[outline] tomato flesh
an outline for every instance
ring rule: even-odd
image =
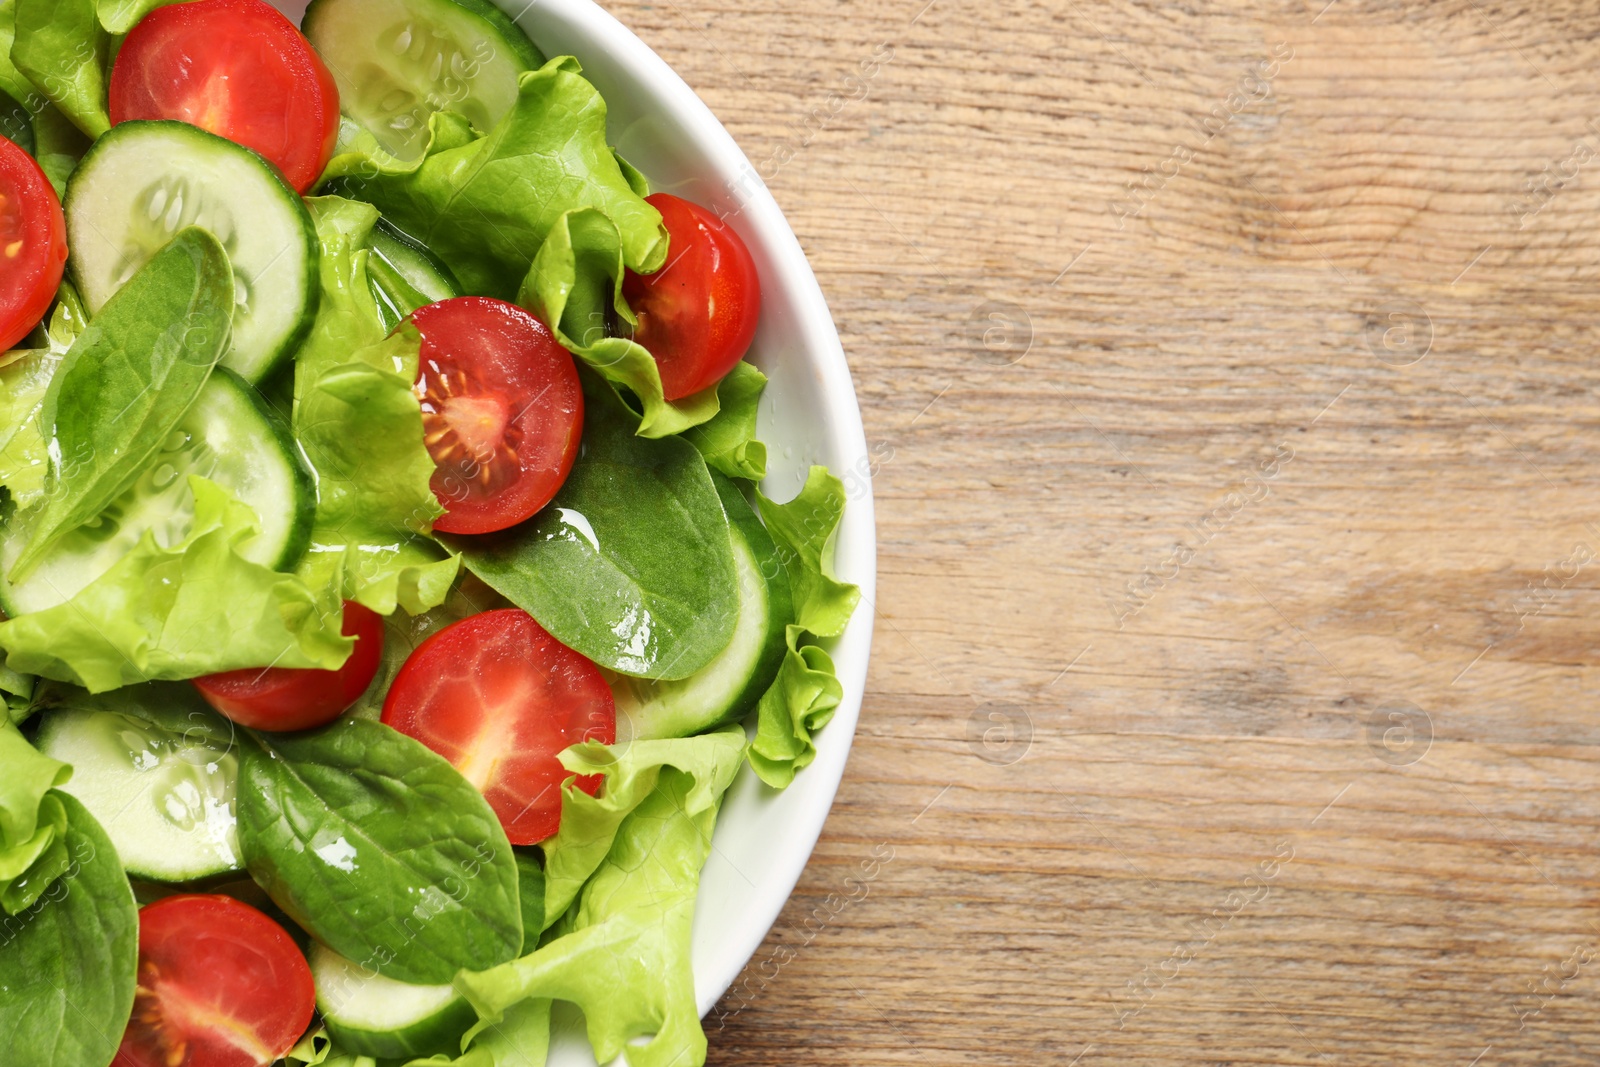
[[[279,732],[311,729],[333,721],[359,699],[371,683],[380,665],[384,641],[383,617],[358,603],[345,601],[342,634],[356,639],[355,647],[344,665],[337,670],[296,669],[271,667],[236,670],[193,680],[194,686],[211,705],[234,722],[250,728]]]
[[[49,309],[61,283],[67,257],[65,222],[61,205],[46,176],[27,152],[6,138],[0,137],[0,352],[11,349],[35,327]]]
[[[295,1045],[311,1022],[315,1005],[315,985],[306,959],[284,929],[260,911],[228,896],[187,894],[165,898],[140,910],[138,981],[134,1010],[112,1067],[267,1067]]]
[[[759,278],[753,258],[742,239],[710,211],[670,194],[654,194],[646,199],[661,213],[670,237],[668,263],[651,276],[627,272],[623,292],[638,321],[633,339],[649,351],[658,363],[666,400],[678,400],[717,385],[749,351],[760,316],[761,299]]]
[[[560,764],[558,753],[585,740],[615,743],[616,715],[613,694],[594,663],[555,640],[529,615],[514,607],[473,616],[436,633],[415,650],[399,673],[385,703],[381,721],[427,745],[450,762],[482,792],[499,817],[512,844],[531,845],[555,835],[560,823],[563,783],[574,776]],[[599,789],[601,776],[576,777],[577,786],[592,795]]]
[[[157,8],[138,23],[126,38],[114,64],[109,88],[111,122],[152,119],[182,120],[252,149],[277,166],[295,189],[303,194],[317,182],[333,153],[339,122],[339,96],[333,77],[304,36],[284,15],[262,0],[200,0]]]
[[[580,382],[572,357],[538,319],[514,305],[488,298],[462,296],[419,309],[411,318],[422,338],[417,387],[423,414],[425,442],[437,467],[431,485],[447,513],[434,524],[438,531],[460,534],[487,534],[522,523],[549,503],[569,475],[581,441],[584,408]]]

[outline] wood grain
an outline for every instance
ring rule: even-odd
[[[1600,314],[1600,7],[1571,0],[1218,4],[1101,0],[616,3],[613,9],[698,89],[762,170],[810,255],[842,329],[877,456],[882,574],[877,649],[856,750],[836,808],[802,885],[744,979],[710,1020],[713,1064],[846,1064],[1590,1064],[1600,1056],[1600,719],[1592,699],[1600,669],[1600,363],[1593,354]]]

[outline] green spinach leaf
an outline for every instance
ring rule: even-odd
[[[66,815],[65,850],[70,859],[65,873],[29,910],[0,922],[0,998],[5,1005],[5,1060],[9,1067],[104,1067],[113,1059],[132,1011],[137,974],[137,908],[131,886],[104,831],[75,799],[58,791],[48,795],[59,802]]]
[[[525,851],[517,851],[515,857],[518,870],[519,898],[524,927],[524,953],[536,947],[539,935],[545,927],[546,874],[544,866],[537,856]]]
[[[603,666],[631,676],[680,680],[697,672],[729,644],[738,616],[738,591],[728,521],[704,461],[692,445],[677,438],[651,440],[635,436],[635,420],[608,385],[584,373],[586,420],[583,450],[569,478],[550,506],[530,521],[499,537],[447,539],[462,552],[467,568],[533,617],[560,641]]]
[[[203,229],[185,229],[134,276],[91,323],[67,353],[43,401],[41,425],[52,428],[56,447],[44,503],[30,520],[30,543],[11,571],[13,581],[26,572],[59,537],[93,519],[136,479],[196,398],[228,345],[234,304],[234,281],[228,257],[219,242]]]
[[[287,914],[334,951],[398,981],[443,985],[463,969],[485,969],[516,957],[523,941],[516,863],[500,822],[478,791],[444,760],[420,743],[379,723],[349,718],[317,732],[295,735],[259,735],[245,748],[239,791],[240,840],[249,872]]]
[[[14,17],[15,37],[10,53],[12,63],[48,100],[56,105],[82,132],[94,138],[110,130],[107,108],[107,70],[111,39],[100,25],[94,0],[15,0]]]

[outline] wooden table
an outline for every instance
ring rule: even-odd
[[[1600,662],[1600,290],[1600,6],[1570,0],[1146,4],[1117,0],[681,1],[612,5],[703,95],[763,172],[814,262],[849,352],[875,450],[883,576],[874,667],[850,773],[803,884],[742,983],[709,1021],[715,1065],[1592,1064],[1600,1057],[1600,718],[1592,696]]]

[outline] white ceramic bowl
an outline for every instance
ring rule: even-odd
[[[868,452],[852,380],[829,310],[798,242],[754,168],[708,108],[659,56],[607,12],[588,0],[498,0],[548,56],[575,55],[608,104],[611,141],[662,190],[724,213],[754,252],[763,287],[763,316],[751,359],[771,378],[761,409],[760,436],[769,445],[771,472],[764,489],[780,501],[797,493],[811,464],[824,464],[844,479],[852,494],[837,543],[836,568],[841,578],[860,585],[864,597],[849,630],[832,650],[845,696],[831,724],[819,735],[817,760],[782,794],[765,788],[746,767],[726,800],[702,882],[695,922],[693,959],[700,1012],[708,1014],[754,954],[794,888],[814,848],[841,779],[857,723],[867,674],[875,599],[876,547]],[[594,1063],[585,1044],[569,1037],[557,1041],[550,1064],[567,1067]],[[304,2],[276,0],[278,6],[298,22]]]

